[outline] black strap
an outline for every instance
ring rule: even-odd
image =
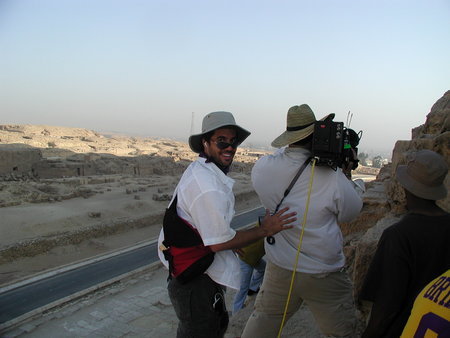
[[[306,159],[306,160],[300,168],[288,187],[285,191],[283,197],[277,206],[274,212],[275,213],[276,213],[287,195],[289,194],[292,188],[298,179],[299,177],[310,162],[311,161],[313,157],[310,157]],[[268,244],[272,245],[276,242],[273,236],[267,236],[266,240]]]
[[[287,189],[285,190],[283,198],[281,200],[277,206],[274,212],[275,213],[277,212],[280,206],[284,200],[285,198],[290,192],[295,183],[306,167],[309,164],[313,157],[309,157],[303,164],[300,168],[297,173],[294,177]]]
[[[170,205],[166,210],[163,220],[163,227],[165,242],[166,247],[174,246],[184,248],[198,245],[203,244],[201,236],[192,228],[183,221],[178,215],[176,210],[177,202],[177,194],[173,201]]]
[[[180,248],[187,248],[202,245],[203,247],[203,241],[198,231],[190,226],[180,217],[179,217],[176,209],[177,203],[177,196],[176,194],[172,202],[166,210],[163,220],[164,241],[162,243],[165,248],[162,252],[169,265],[169,273],[168,280],[172,279],[172,275],[174,270],[174,257],[169,249],[173,246]],[[181,274],[176,277],[182,284],[184,284],[201,274],[203,274],[212,263],[214,259],[214,252],[211,251],[191,264],[188,268],[184,270]]]
[[[289,127],[286,128],[287,131],[296,131],[304,129],[314,124],[314,122],[311,123],[306,125],[301,126]]]

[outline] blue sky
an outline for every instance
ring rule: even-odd
[[[336,113],[336,121],[346,121],[348,110],[353,114],[351,127],[364,132],[359,151],[390,154],[396,140],[409,139],[411,129],[423,123],[432,106],[450,87],[450,43],[450,0],[408,1],[321,0],[311,1],[182,1],[26,0],[0,0],[0,124],[42,124],[86,128],[98,131],[116,131],[149,136],[172,137],[186,141],[191,131],[191,119],[194,112],[194,132],[199,132],[202,118],[209,111],[226,110],[233,112],[238,123],[253,133],[246,143],[267,145],[285,129],[286,112],[290,106],[305,103],[309,104],[319,118],[331,112]]]

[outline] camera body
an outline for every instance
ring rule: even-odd
[[[314,129],[312,145],[312,153],[314,157],[318,158],[316,165],[321,166],[329,166],[335,170],[339,167],[347,166],[352,161],[352,171],[358,167],[357,148],[361,136],[353,130],[345,127],[343,122],[335,122],[331,120],[325,120],[323,121],[316,121],[314,125]]]

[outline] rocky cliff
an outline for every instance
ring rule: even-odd
[[[429,149],[437,152],[445,158],[450,168],[450,91],[447,91],[432,107],[427,116],[424,124],[413,129],[411,133],[411,140],[405,140],[397,141],[393,150],[392,163],[382,168],[375,181],[371,182],[365,195],[363,211],[357,221],[343,225],[343,231],[347,239],[346,252],[348,259],[349,269],[352,274],[355,287],[355,296],[357,296],[380,237],[384,229],[399,220],[406,213],[403,189],[395,178],[395,172],[398,165],[405,164],[406,153],[422,149]],[[450,212],[450,195],[446,199],[437,202],[445,211]],[[447,175],[445,183],[448,191],[450,191],[450,175]]]

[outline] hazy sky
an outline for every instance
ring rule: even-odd
[[[285,129],[286,112],[291,105],[308,103],[319,118],[330,112],[336,113],[336,121],[346,121],[348,110],[353,114],[351,128],[364,131],[359,151],[390,153],[397,139],[410,139],[410,129],[424,123],[432,105],[450,88],[450,0],[380,0],[240,1],[67,0],[0,0],[0,124],[42,124],[86,128],[98,131],[117,131],[152,136],[173,137],[186,141],[191,131],[191,118],[194,112],[194,133],[199,132],[203,116],[210,111],[225,110],[233,112],[238,123],[252,132],[247,144],[268,144]]]

